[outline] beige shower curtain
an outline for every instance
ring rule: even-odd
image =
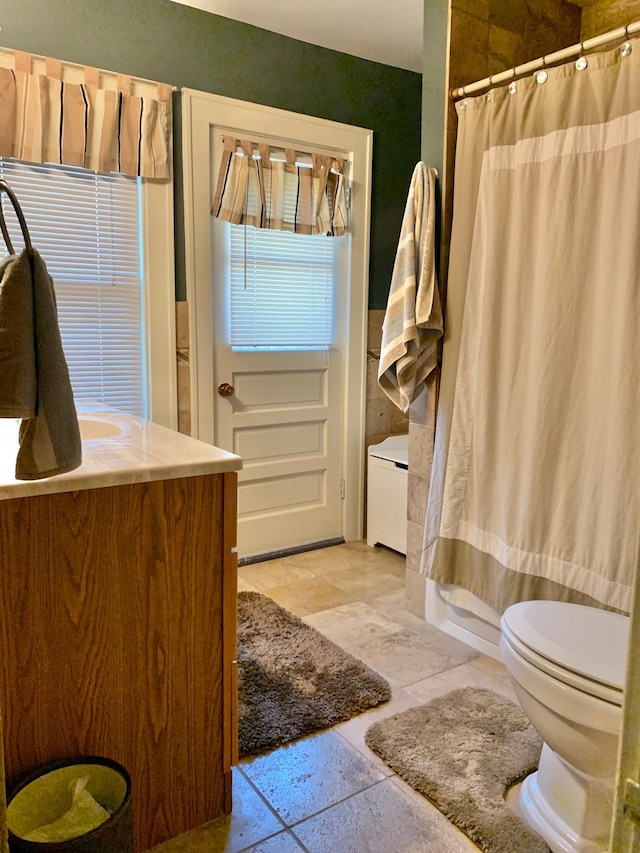
[[[640,40],[573,63],[457,104],[459,127],[443,370],[432,480],[425,529],[422,572],[439,583],[461,585],[500,612],[515,601],[536,598],[571,600],[628,611],[640,537],[640,84]]]

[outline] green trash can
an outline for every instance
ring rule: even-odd
[[[11,853],[107,853],[133,853],[131,829],[131,780],[125,768],[110,759],[93,756],[82,757],[54,762],[39,769],[21,781],[9,795],[7,809],[7,823],[9,831],[9,846]]]

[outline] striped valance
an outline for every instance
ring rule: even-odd
[[[90,67],[74,68],[77,83],[70,80],[60,60],[48,59],[39,62],[40,70],[34,70],[31,54],[14,51],[12,67],[0,67],[0,156],[38,163],[60,163],[106,173],[115,172],[147,178],[168,178],[170,173],[171,87],[165,84],[154,84],[154,96],[132,94],[131,78],[125,75],[107,75],[111,84],[109,88],[100,85],[102,72]]]
[[[309,235],[320,234],[339,236],[347,232],[347,215],[344,180],[344,158],[318,154],[302,154],[291,148],[273,149],[268,145],[224,136],[224,147],[214,202],[211,212],[213,216],[235,224],[252,225],[259,228],[281,230]]]

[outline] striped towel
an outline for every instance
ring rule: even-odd
[[[435,268],[435,191],[436,171],[420,161],[415,167],[411,182],[398,245],[383,328],[381,355],[378,376],[379,386],[398,408],[407,412],[418,388],[437,365],[437,340],[441,337],[443,329],[442,314]]]

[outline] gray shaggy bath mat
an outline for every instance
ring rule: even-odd
[[[361,662],[344,651],[317,631],[264,595],[252,592],[240,592],[238,598],[239,756],[254,755],[348,719],[366,710],[389,700],[391,695],[387,682]]]
[[[366,733],[366,743],[400,776],[422,795],[426,797],[485,853],[549,853],[546,843],[512,812],[505,802],[505,791],[537,768],[542,744],[523,712],[512,702],[486,689],[464,688],[456,690],[429,703],[375,723]]]

